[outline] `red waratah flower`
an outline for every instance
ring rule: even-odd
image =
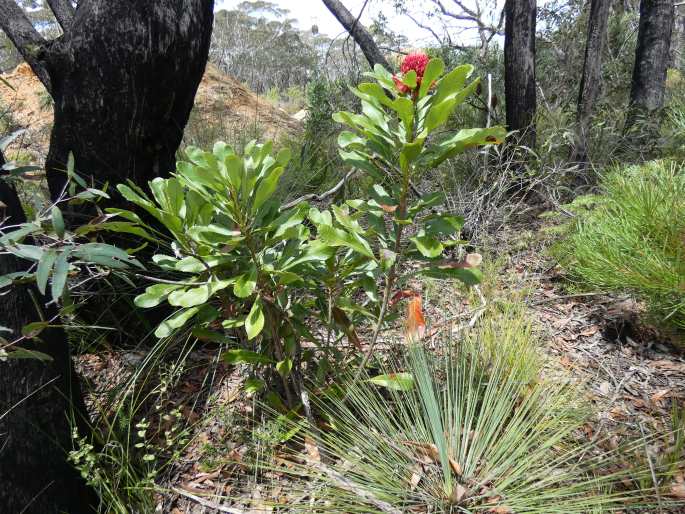
[[[426,68],[430,59],[425,53],[416,53],[405,56],[400,67],[400,71],[405,74],[412,70],[415,71],[419,80],[423,77]]]

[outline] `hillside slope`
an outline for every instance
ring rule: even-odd
[[[264,139],[278,139],[285,135],[296,135],[301,129],[301,122],[257,95],[235,79],[209,64],[197,93],[191,123],[200,123],[209,130],[213,126],[220,126],[220,130],[213,131],[219,136],[225,133],[238,136],[244,133],[257,134]],[[0,81],[0,129],[4,132],[11,130],[26,129],[25,133],[12,144],[8,152],[8,158],[24,161],[42,163],[47,153],[53,119],[52,101],[45,89],[28,65],[22,63],[14,70],[1,76],[11,87]]]

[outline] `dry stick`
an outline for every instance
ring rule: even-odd
[[[659,512],[663,514],[663,507],[659,490],[657,477],[651,457],[645,439],[645,454],[647,458],[649,466],[650,471],[654,485],[655,494],[657,499],[657,503],[659,508]],[[646,436],[642,422],[639,423],[640,428],[643,438],[646,438]]]
[[[331,189],[321,194],[315,194],[315,193],[304,195],[292,201],[281,206],[279,211],[283,211],[293,207],[304,201],[313,200],[320,201],[334,194],[340,190],[349,178],[350,178],[356,173],[357,169],[352,169]]]
[[[402,514],[402,512],[386,502],[378,499],[370,492],[351,481],[338,472],[328,467],[321,463],[316,466],[321,471],[341,489],[352,493],[365,500],[381,511],[388,514]]]
[[[247,512],[243,510],[226,507],[210,501],[203,498],[190,493],[182,489],[174,487],[172,491],[180,495],[190,499],[208,508],[218,510],[218,511],[230,514],[247,514]]]

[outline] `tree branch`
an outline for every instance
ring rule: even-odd
[[[323,2],[329,10],[343,26],[353,38],[364,54],[371,67],[376,64],[380,64],[390,71],[390,66],[371,36],[368,32],[339,0],[323,0]]]
[[[52,90],[50,77],[44,62],[40,59],[39,55],[46,42],[40,34],[33,26],[22,10],[14,0],[0,0],[0,26],[5,33],[9,38],[36,75],[41,81],[50,93]]]
[[[70,0],[46,0],[55,16],[62,29],[65,33],[72,25],[75,13],[75,10]]]

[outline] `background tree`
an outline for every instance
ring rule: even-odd
[[[584,61],[577,106],[575,143],[570,162],[577,162],[583,165],[587,162],[587,135],[595,103],[599,95],[601,86],[601,79],[602,57],[607,37],[607,23],[611,6],[611,0],[591,0],[588,18],[587,38]]]
[[[372,68],[376,64],[380,64],[390,70],[390,65],[381,51],[376,44],[371,35],[354,15],[338,0],[323,0],[323,2],[329,10],[349,33],[361,49],[369,64]]]
[[[537,5],[535,0],[507,0],[505,4],[505,39],[504,50],[506,119],[509,130],[519,130],[519,142],[533,148],[536,141],[535,119],[537,102],[536,89],[535,63],[536,51],[535,41]]]
[[[640,4],[640,17],[639,28],[631,86],[629,110],[625,125],[625,132],[629,132],[639,120],[646,122],[640,125],[652,127],[646,132],[651,137],[659,126],[658,114],[664,105],[665,86],[674,16],[674,5],[672,0],[642,0]]]

